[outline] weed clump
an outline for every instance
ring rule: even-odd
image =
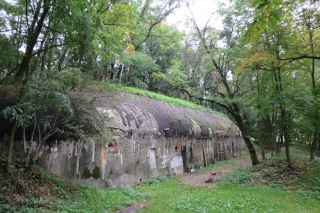
[[[132,199],[140,199],[142,198],[147,199],[151,198],[151,195],[148,193],[141,193],[133,189],[132,187],[128,186],[122,186],[121,188],[121,192],[122,192],[126,195]]]
[[[38,167],[37,166],[27,167],[20,167],[12,165],[9,171],[4,176],[3,172],[0,176],[0,212],[16,212],[20,211],[25,212],[31,212],[30,208],[31,209],[38,208],[46,208],[49,204],[58,200],[66,201],[70,196],[72,196],[78,191],[78,187],[64,181],[58,179],[57,177],[47,174]]]
[[[217,183],[220,185],[226,186],[227,185],[240,185],[238,184],[247,185],[253,185],[252,179],[252,175],[244,168],[239,168],[241,169],[237,169],[226,175],[216,180],[215,183]]]
[[[164,176],[153,176],[151,177],[147,180],[143,182],[143,185],[155,185],[168,181],[168,177]]]

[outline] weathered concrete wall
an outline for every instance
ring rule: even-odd
[[[85,95],[94,97],[94,103],[99,113],[103,118],[107,129],[105,141],[99,142],[92,140],[58,140],[48,141],[41,151],[39,162],[47,171],[74,183],[91,185],[99,187],[105,187],[107,181],[111,180],[114,185],[127,184],[131,185],[140,183],[154,175],[177,175],[195,168],[203,167],[205,162],[212,163],[218,160],[222,160],[241,155],[244,151],[245,145],[238,129],[230,120],[222,116],[170,104],[152,99],[147,97],[118,92],[103,93],[99,95],[87,93]],[[83,93],[73,93],[73,99],[80,97]]]
[[[104,119],[106,126],[110,127],[109,138],[104,142],[99,143],[91,139],[87,141],[81,140],[75,141],[71,140],[53,141],[47,144],[42,151],[39,163],[51,173],[77,184],[87,184],[105,188],[106,181],[111,180],[114,185],[127,184],[131,185],[140,183],[154,175],[177,175],[194,168],[204,167],[205,157],[209,163],[241,155],[245,146],[236,126],[228,119],[208,113],[166,103],[145,97],[123,93],[116,93],[111,95],[104,94],[98,97],[95,102],[98,111]]]
[[[117,185],[126,184],[138,184],[147,179],[153,175],[174,175],[184,173],[183,154],[183,149],[186,150],[185,166],[187,171],[193,168],[204,167],[204,159],[202,146],[204,146],[208,163],[213,163],[217,160],[217,154],[215,154],[215,136],[211,139],[167,138],[163,137],[155,138],[147,134],[144,138],[133,135],[131,139],[124,137],[121,134],[114,137],[119,138],[117,148],[113,151],[107,144],[103,145],[92,140],[86,141],[81,140],[77,141],[55,141],[47,145],[43,150],[40,157],[39,163],[51,173],[77,184],[86,184],[100,187],[104,187],[107,180],[111,180],[113,184]],[[239,155],[243,152],[244,146],[240,137],[229,137],[224,145],[227,147],[227,158]],[[230,149],[231,141],[236,145],[234,150]],[[224,154],[220,154],[220,161],[225,159]]]

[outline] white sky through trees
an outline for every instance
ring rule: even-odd
[[[204,27],[211,15],[211,18],[209,22],[209,25],[217,29],[222,30],[222,19],[217,13],[218,8],[219,10],[219,3],[223,3],[228,4],[230,0],[191,0],[190,2],[189,0],[189,4],[190,12],[185,3],[181,5],[181,7],[175,10],[176,11],[168,16],[167,20],[168,24],[175,26],[181,31],[183,30],[187,30],[188,28],[187,20],[190,19],[192,13],[197,23],[200,27]]]

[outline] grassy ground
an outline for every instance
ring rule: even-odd
[[[284,153],[279,156],[269,156],[266,161],[256,166],[240,167],[205,187],[197,187],[184,184],[179,177],[170,178],[164,177],[155,177],[137,187],[128,187],[101,189],[80,186],[76,187],[59,180],[38,170],[24,171],[23,167],[16,167],[10,180],[8,174],[2,173],[0,177],[0,212],[93,212],[112,212],[121,211],[127,213],[134,209],[143,212],[291,212],[320,212],[320,166],[319,157],[314,164],[307,161],[309,153],[300,148],[291,148],[294,168],[287,168],[284,158]],[[141,203],[145,204],[144,200],[149,202],[144,207],[127,209],[124,207]],[[210,167],[212,168],[226,167],[226,163],[220,163]],[[229,164],[234,163],[237,159],[233,159]],[[196,172],[205,172],[205,168]]]
[[[318,212],[320,205],[319,201],[312,199],[307,199],[299,196],[294,193],[290,193],[278,189],[267,187],[244,186],[240,184],[230,186],[222,186],[218,188],[199,187],[188,186],[176,179],[171,179],[171,180],[152,190],[148,189],[142,190],[145,192],[150,192],[155,201],[151,205],[145,206],[142,212],[300,212]]]
[[[146,193],[150,193],[155,201],[151,205],[145,206],[141,212],[243,212],[298,212],[319,212],[320,208],[320,162],[312,163],[308,162],[308,152],[292,147],[291,152],[294,168],[288,168],[284,160],[284,153],[278,156],[273,156],[267,155],[268,159],[260,165],[238,168],[214,182],[212,187],[197,187],[185,185],[177,178],[171,179],[163,184],[150,187],[140,187],[136,189],[141,192]],[[226,166],[222,162],[220,166]]]

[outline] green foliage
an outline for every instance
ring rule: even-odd
[[[0,210],[3,212],[16,212],[16,210],[15,206],[13,206],[9,204],[3,204],[0,206]]]
[[[131,187],[129,186],[124,186],[120,187],[121,192],[132,199],[136,200],[139,199],[150,199],[151,197],[152,196],[148,193],[142,193],[135,190]]]
[[[28,168],[30,167],[18,167],[14,166],[10,173],[5,175],[1,169],[0,172],[0,212],[79,212],[83,213],[90,212],[109,212],[119,210],[125,207],[125,206],[134,204],[134,200],[150,199],[150,193],[141,193],[128,186],[125,186],[118,190],[114,188],[107,190],[88,187],[74,186],[68,182],[62,181],[56,177],[48,174],[36,167]]]
[[[256,14],[253,21],[248,27],[248,29],[246,33],[246,40],[249,41],[254,41],[259,37],[261,33],[267,29],[267,28],[271,30],[276,28],[279,21],[280,21],[282,12],[280,7],[281,1],[277,0],[268,1],[264,0],[253,0],[255,1],[251,1],[251,7],[255,8],[256,12]]]
[[[85,168],[83,175],[83,177],[87,179],[87,178],[94,177],[92,178],[96,179],[100,178],[100,170],[98,166],[95,166],[91,174],[91,172],[90,172],[88,168]]]
[[[65,202],[58,201],[54,202],[49,205],[49,212],[76,212],[80,213],[91,212],[109,212],[119,210],[123,208],[127,205],[131,205],[135,202],[131,198],[119,190],[104,190],[96,188],[87,187],[83,187],[79,191],[76,196],[73,197]]]
[[[160,94],[152,92],[131,87],[127,87],[124,89],[128,92],[133,94],[146,96],[154,99],[170,103],[170,104],[174,104],[184,106],[189,108],[196,109],[204,111],[206,111],[207,110],[203,107],[188,101],[183,100],[170,97]]]
[[[74,116],[72,116],[68,122],[64,124],[61,128],[60,134],[66,137],[78,139],[80,138],[85,139],[93,139],[97,142],[103,144],[107,143],[110,138],[111,131],[104,125],[103,118],[99,114],[96,108],[94,107],[93,100],[89,99],[92,97],[84,97],[81,95],[73,98],[72,103],[72,108],[74,111]]]
[[[158,70],[159,68],[159,67],[153,60],[150,56],[144,53],[138,52],[137,52],[133,54],[126,57],[125,56],[124,63],[128,66],[133,66],[133,72],[141,73],[146,72],[151,72],[151,73]]]
[[[296,168],[295,170],[289,169],[283,160],[284,156],[281,156],[274,159],[270,159],[263,163],[253,167],[241,167],[217,180],[218,188],[199,187],[189,186],[182,183],[178,178],[169,180],[161,184],[160,187],[138,187],[138,190],[145,192],[150,192],[155,202],[143,208],[142,212],[298,212],[317,212],[319,205],[318,199],[319,187],[309,185],[307,179],[299,180],[302,177],[299,169],[304,168],[308,168],[304,174],[310,179],[314,179],[319,173],[318,169],[319,165],[314,163],[314,168],[305,167],[310,163],[300,157],[304,154],[306,157],[309,152],[299,152],[300,158],[298,155],[296,160],[293,164]],[[262,172],[264,182],[260,183],[256,176],[258,171]],[[227,166],[225,161],[215,168]],[[293,174],[296,178],[288,178]],[[171,193],[179,191],[184,193]],[[277,176],[273,175],[277,172]],[[266,183],[269,187],[265,187]],[[280,197],[282,199],[274,199]],[[293,155],[294,159],[297,156]]]
[[[320,178],[317,174],[319,173],[319,162],[313,163],[308,162],[309,158],[308,156],[309,152],[303,151],[302,152],[301,147],[298,149],[291,147],[292,153],[292,168],[288,167],[288,165],[285,159],[284,153],[282,153],[278,156],[269,157],[266,161],[264,161],[260,164],[253,167],[248,168],[248,171],[251,173],[253,182],[257,186],[264,186],[266,185],[270,187],[289,192],[294,191],[297,195],[302,196],[308,198],[313,198],[318,199]]]
[[[155,185],[168,181],[168,177],[166,176],[151,176],[149,179],[143,182],[143,185]]]
[[[305,191],[299,190],[295,193],[298,193],[296,194],[300,196],[308,199],[313,198],[319,200],[320,200],[320,189],[318,188],[317,190],[313,191]]]
[[[318,161],[319,162],[311,163],[307,164],[307,171],[302,174],[299,178],[300,179],[307,183],[309,185],[313,187],[319,187],[320,185],[320,175],[319,177],[320,171],[320,162]],[[319,188],[318,189],[319,191]]]
[[[39,79],[33,83],[37,86],[28,88],[22,100],[20,100],[18,104],[7,108],[2,111],[3,116],[11,121],[16,120],[18,125],[24,128],[28,127],[36,121],[43,126],[44,130],[47,131],[53,128],[57,128],[53,122],[58,115],[67,120],[73,116],[73,111],[70,100],[68,96],[68,88],[72,86],[76,86],[79,82],[78,78],[73,74],[66,72],[62,72],[61,75],[58,75],[49,79]]]
[[[172,104],[179,105],[193,109],[196,109],[202,111],[208,111],[221,118],[225,118],[227,117],[223,114],[216,111],[213,111],[200,105],[198,105],[196,104],[185,100],[174,98],[160,94],[152,92],[131,87],[125,87],[124,89],[125,91],[133,94],[145,96],[158,100],[166,102]]]
[[[2,53],[6,53],[0,55],[0,71],[1,69],[0,76],[0,80],[4,78],[5,76],[5,75],[13,65],[14,64],[17,57],[19,57],[19,53],[16,52],[14,48],[14,44],[9,39],[7,36],[0,34],[0,52]],[[1,16],[0,18],[0,23],[1,21]]]
[[[173,205],[173,210],[181,212],[238,212],[243,211],[247,212],[268,212],[270,213],[275,211],[274,209],[269,207],[267,204],[262,202],[258,199],[251,196],[249,197],[228,198],[224,200],[219,199],[215,197],[209,196],[207,194],[203,196],[199,195],[194,196],[190,196],[190,198],[183,199],[180,201],[176,201]],[[261,209],[266,209],[263,211]]]
[[[105,181],[105,185],[106,189],[111,190],[116,190],[117,189],[116,186],[113,185],[112,180],[108,179]]]
[[[167,74],[174,68],[175,61],[180,60],[181,52],[181,48],[182,34],[176,29],[167,25],[166,23],[162,22],[152,27],[152,36],[150,35],[147,40],[145,40],[143,48],[139,49],[139,51],[144,58],[138,61],[144,62],[136,68],[143,66],[142,68],[148,68],[135,73],[134,76],[139,79],[146,84],[146,88],[152,91],[157,91],[167,95],[171,95],[172,90],[160,80],[154,78],[153,74],[157,72],[158,73]],[[170,7],[174,6],[179,1],[174,1],[170,3]],[[159,16],[154,18],[157,20],[162,18]],[[136,70],[133,66],[133,71]],[[132,56],[137,57],[133,56],[139,52],[137,52]],[[149,67],[145,67],[146,64]]]
[[[122,89],[126,90],[125,91],[136,95],[140,95],[145,96],[158,100],[172,104],[177,105],[183,106],[189,108],[198,110],[203,111],[209,112],[216,116],[216,118],[220,120],[221,122],[221,124],[228,123],[230,122],[230,120],[225,114],[219,113],[221,112],[211,110],[200,105],[195,104],[195,103],[180,99],[170,97],[160,94],[148,91],[135,88],[131,87],[126,87]]]
[[[135,77],[134,76],[132,80],[133,82],[133,86],[134,84],[135,88],[147,90],[148,89],[148,85],[139,78]]]
[[[100,178],[100,169],[97,165],[93,170],[93,172],[92,177],[96,179]]]
[[[26,159],[20,161],[16,160],[9,171],[4,175],[4,170],[0,169],[1,178],[0,179],[0,187],[1,185],[0,194],[0,212],[16,212],[22,207],[21,212],[36,212],[35,209],[39,208],[38,212],[45,211],[41,209],[52,203],[52,197],[58,200],[63,200],[68,198],[79,189],[69,183],[60,180],[56,177],[49,175],[37,167],[35,166],[30,166],[30,159]]]
[[[161,183],[160,187],[155,188],[151,186],[150,188],[146,187],[140,187],[137,189],[146,192],[150,192],[155,201],[151,204],[143,208],[142,213],[147,212],[289,212],[317,212],[317,208],[319,207],[319,203],[312,200],[308,200],[277,189],[265,187],[251,187],[238,185],[224,186],[218,188],[196,187],[183,184],[177,179],[170,179],[168,182]],[[281,199],[274,199],[281,197]]]
[[[178,64],[174,64],[168,71],[166,74],[161,72],[155,73],[152,74],[152,78],[156,81],[161,81],[162,83],[163,84],[159,85],[159,89],[161,89],[161,88],[169,85],[170,88],[181,88],[185,89],[188,88],[187,83],[187,76]],[[170,96],[170,94],[174,95],[174,93],[169,93]]]
[[[83,177],[86,179],[92,177],[92,175],[88,169],[86,167],[84,170]]]
[[[237,169],[226,175],[216,180],[215,183],[217,183],[220,185],[226,186],[229,185],[252,185],[252,175],[244,168],[245,169],[241,168],[242,169]]]
[[[152,177],[137,187],[123,186],[118,189],[112,187],[107,190],[88,187],[75,187],[53,176],[47,174],[41,170],[31,170],[32,178],[23,180],[29,173],[21,169],[26,163],[21,161],[14,171],[13,177],[21,177],[18,185],[12,185],[7,176],[0,175],[0,186],[4,192],[14,189],[21,185],[28,194],[24,196],[17,194],[10,198],[7,193],[1,193],[0,210],[6,212],[97,212],[108,212],[119,211],[128,205],[132,205],[136,202],[151,198],[154,202],[144,207],[140,212],[243,212],[316,212],[320,207],[319,201],[320,197],[319,178],[319,162],[309,163],[300,156],[309,154],[300,150],[293,153],[299,153],[293,165],[297,168],[303,167],[306,171],[297,175],[298,179],[282,177],[286,173],[296,174],[297,170],[290,170],[284,165],[283,156],[268,160],[262,164],[252,167],[245,167],[239,168],[217,180],[219,187],[196,187],[183,184],[178,178],[158,177]],[[256,174],[260,171],[270,187],[258,182]],[[224,162],[214,166],[219,167],[231,166]],[[274,173],[281,174],[275,178]],[[47,196],[49,192],[54,198]],[[107,181],[111,186],[111,181]]]

